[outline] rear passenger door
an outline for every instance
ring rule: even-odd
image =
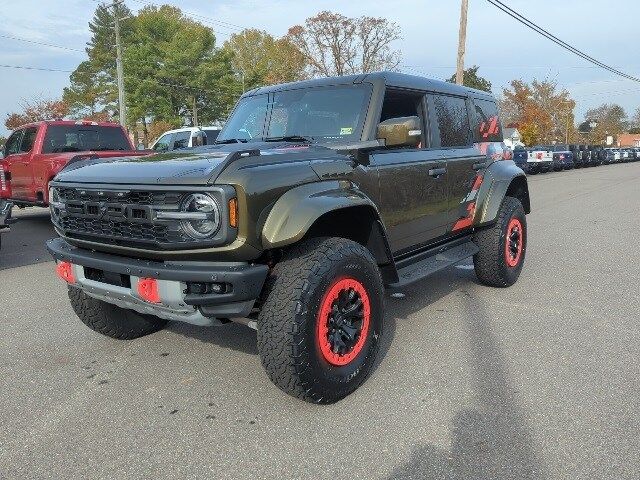
[[[428,98],[428,105],[430,117],[436,120],[431,123],[433,142],[446,166],[447,182],[447,233],[452,234],[457,234],[472,225],[476,205],[475,201],[477,192],[482,180],[482,171],[486,165],[486,157],[474,144],[475,139],[471,129],[473,119],[469,114],[469,106],[467,97],[450,95],[439,93],[429,93]],[[492,130],[496,127],[490,123],[483,128]]]

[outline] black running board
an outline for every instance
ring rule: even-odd
[[[479,250],[478,246],[470,240],[467,240],[462,243],[442,246],[416,256],[415,260],[409,259],[403,260],[404,268],[399,265],[398,274],[399,282],[388,285],[387,289],[400,289],[420,280],[425,278],[475,255]]]

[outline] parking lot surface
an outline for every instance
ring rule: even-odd
[[[517,285],[504,291],[478,285],[470,264],[459,265],[411,287],[404,298],[387,298],[386,339],[379,364],[370,379],[350,397],[332,406],[314,406],[286,396],[268,381],[257,356],[255,331],[238,325],[208,329],[173,323],[160,333],[133,341],[115,341],[92,332],[77,319],[41,243],[53,234],[45,210],[24,211],[11,232],[5,235],[0,256],[0,318],[0,479],[170,478],[467,479],[640,479],[640,303],[639,272],[640,162],[529,177],[533,210],[529,218],[529,244],[524,271]]]

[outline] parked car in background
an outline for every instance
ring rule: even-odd
[[[4,157],[0,162],[0,200],[10,201],[19,206],[46,206],[48,202],[48,186],[53,177],[70,163],[81,160],[114,157],[150,155],[151,151],[141,151],[135,150],[125,130],[118,124],[102,122],[54,120],[37,122],[25,125],[15,130],[7,140],[3,153]]]
[[[636,161],[640,160],[640,148],[636,148],[638,147],[632,149],[634,153],[635,156],[634,159]]]
[[[559,171],[566,170],[574,168],[573,153],[569,149],[569,145],[559,144],[550,147],[553,152],[553,171]]]
[[[636,159],[636,154],[633,148],[626,148],[625,150],[628,152],[629,156],[629,160],[630,162],[634,162]]]
[[[604,162],[608,164],[619,163],[621,160],[621,155],[619,150],[614,148],[608,148],[610,149],[606,149],[606,162]]]
[[[529,173],[528,160],[528,152],[525,147],[518,145],[513,149],[513,160],[519,168],[526,172],[524,173]]]
[[[591,147],[590,145],[591,155],[591,159],[594,166],[599,166],[603,164],[604,162],[604,149],[602,146],[592,145]]]
[[[214,143],[221,129],[217,127],[186,127],[178,129],[171,130],[164,133],[152,144],[151,149],[157,152],[165,152],[179,149],[195,147]]]
[[[584,145],[584,144],[579,146],[582,156],[582,166],[584,167],[588,167],[593,166],[591,160],[591,152],[589,148],[589,145]]]
[[[573,157],[574,165],[575,168],[581,168],[583,165],[583,153],[579,145],[572,144],[568,146],[570,151],[573,153]]]
[[[627,163],[631,161],[631,155],[629,149],[623,148],[622,148],[618,151],[620,151],[620,161],[623,163]]]
[[[533,146],[528,153],[528,162],[530,173],[548,172],[552,170],[553,166],[553,153],[549,146]]]

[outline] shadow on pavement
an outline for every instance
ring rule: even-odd
[[[481,298],[467,294],[463,285],[476,282],[473,270],[465,274],[458,270],[460,283],[449,285],[451,291],[458,288],[466,302],[466,313],[463,318],[470,348],[469,367],[473,373],[478,409],[463,409],[455,415],[451,429],[451,449],[447,450],[431,445],[418,446],[413,452],[409,461],[392,472],[389,478],[394,480],[411,479],[502,480],[524,480],[545,478],[539,461],[536,457],[530,428],[515,398],[516,391],[509,378],[504,357],[490,327],[490,310],[483,305]],[[426,308],[433,302],[430,292],[425,300],[409,302],[406,306],[408,313]]]
[[[0,270],[38,263],[52,261],[45,247],[45,241],[56,236],[53,226],[50,219],[49,210],[45,208],[29,208],[21,210],[14,207],[12,216],[18,220],[11,227],[10,231],[2,234],[2,246],[0,250]]]

